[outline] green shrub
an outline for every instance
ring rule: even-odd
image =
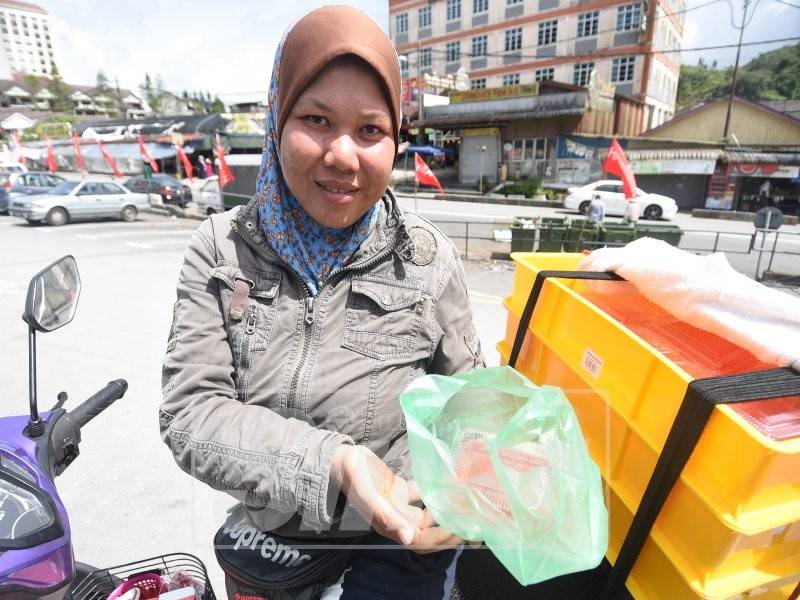
[[[507,196],[513,194],[523,195],[527,197],[532,197],[541,192],[541,178],[529,178],[515,181],[503,188],[502,193]]]

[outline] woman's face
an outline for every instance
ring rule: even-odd
[[[280,157],[282,172],[290,190],[308,214],[319,224],[334,228],[346,228],[354,223],[379,200],[388,185],[395,155],[391,115],[377,75],[365,64],[352,57],[332,61],[298,98],[284,126],[280,141]]]

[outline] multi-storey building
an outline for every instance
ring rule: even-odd
[[[37,75],[49,75],[55,62],[49,13],[38,5],[14,0],[0,0],[0,62],[0,79],[10,79],[13,73],[19,73]]]
[[[683,30],[684,0],[389,0],[389,29],[399,54],[407,58],[401,62],[404,78],[416,78],[425,73],[443,75],[456,73],[460,68],[466,68],[473,90],[553,80],[585,87],[592,76],[614,84],[618,93],[644,101],[646,108],[646,127],[658,126],[674,114]]]

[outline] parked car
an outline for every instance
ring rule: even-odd
[[[193,197],[191,189],[187,186],[182,184],[174,177],[164,174],[153,174],[151,179],[149,180],[143,176],[138,176],[130,178],[123,183],[125,187],[134,192],[160,194],[162,201],[166,204],[173,204],[184,208],[189,202],[193,201]]]
[[[109,181],[65,181],[46,194],[32,195],[19,195],[9,200],[9,211],[11,215],[24,218],[31,223],[45,222],[51,225],[62,225],[73,220],[87,220],[114,217],[130,223],[137,219],[138,210],[149,207],[149,198],[147,194],[133,192],[116,183]]]
[[[0,170],[4,171],[13,172],[27,172],[28,168],[24,164],[16,162],[9,162],[0,164]]]
[[[225,211],[219,186],[218,176],[211,176],[202,181],[199,187],[193,191],[194,200],[197,205],[199,211],[208,215]]]
[[[602,180],[577,188],[570,188],[564,203],[565,208],[577,211],[581,214],[586,214],[592,199],[596,194],[600,195],[605,204],[607,216],[624,216],[628,200],[624,197],[622,181],[616,180]],[[637,199],[641,206],[641,218],[653,220],[673,218],[678,210],[677,204],[674,199],[662,195],[649,193],[637,187]]]

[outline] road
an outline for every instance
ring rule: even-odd
[[[27,410],[27,330],[20,317],[30,276],[67,252],[77,258],[82,281],[80,304],[73,324],[38,338],[39,398],[43,409],[52,406],[59,391],[67,390],[72,407],[111,380],[123,376],[131,385],[125,398],[85,428],[80,457],[57,482],[65,502],[70,509],[76,555],[80,561],[107,566],[167,552],[189,551],[199,556],[209,567],[215,587],[221,586],[222,576],[212,553],[212,535],[232,501],[180,473],[158,435],[157,408],[161,397],[160,368],[169,327],[176,280],[184,247],[200,222],[144,213],[136,223],[106,222],[73,224],[62,227],[31,226],[16,218],[0,216],[0,330],[5,331],[3,360],[0,365],[4,414],[21,414]],[[500,363],[494,345],[504,333],[505,313],[500,300],[511,292],[514,265],[507,261],[469,260],[464,264],[479,331],[489,366]],[[469,219],[475,223],[514,214],[543,214],[542,209],[522,209],[491,205],[454,206],[424,200],[419,207],[432,218]],[[713,221],[724,228],[743,225]],[[413,204],[413,199],[403,198],[404,205]]]
[[[442,230],[454,239],[464,253],[472,257],[489,257],[494,253],[501,254],[509,252],[509,242],[495,241],[497,231],[507,229],[514,217],[578,217],[575,212],[559,208],[526,207],[439,200],[434,193],[423,193],[415,200],[413,195],[401,194],[398,199],[405,208],[413,209],[416,205],[419,212],[438,224]],[[734,268],[750,277],[754,277],[758,263],[758,252],[750,251],[752,236],[755,231],[752,223],[746,222],[692,217],[689,213],[678,213],[670,223],[679,225],[684,232],[680,245],[682,249],[705,253],[715,250],[725,252],[728,260]],[[773,271],[795,276],[800,275],[800,225],[784,225],[780,230],[777,241],[774,234],[769,234],[763,240],[761,234],[757,237],[755,247],[765,247],[758,273],[763,273],[769,263],[771,251],[774,245],[777,251],[772,266]],[[620,222],[619,218],[611,217],[606,222]],[[465,238],[469,234],[469,249],[465,243]],[[649,221],[639,221],[645,225]]]
[[[64,328],[38,337],[39,398],[42,409],[52,407],[59,391],[66,390],[71,398],[67,406],[74,406],[111,380],[122,377],[129,381],[129,391],[121,401],[85,428],[80,456],[57,481],[71,518],[77,560],[108,566],[166,552],[189,551],[196,554],[209,566],[215,587],[222,586],[222,575],[212,554],[212,536],[233,501],[180,473],[158,432],[157,409],[161,396],[160,369],[170,322],[176,280],[184,247],[200,222],[145,214],[132,224],[111,221],[67,225],[62,227],[32,226],[18,219],[0,215],[0,330],[5,331],[3,358],[0,364],[3,414],[21,414],[27,412],[27,329],[20,318],[30,276],[67,252],[76,256],[83,286],[75,320]],[[477,261],[466,264],[479,330],[491,364],[500,363],[493,345],[505,319],[500,299],[509,293],[513,267],[507,261]]]

